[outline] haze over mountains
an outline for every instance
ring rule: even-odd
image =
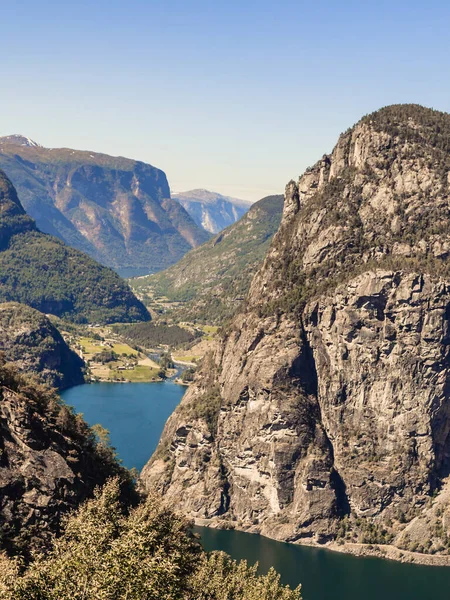
[[[112,270],[96,262],[86,254],[68,246],[55,237],[40,232],[34,221],[25,211],[13,186],[4,173],[0,170],[0,302],[19,302],[30,306],[44,313],[50,313],[76,322],[105,323],[119,321],[130,322],[150,319],[149,314],[141,302],[135,297],[126,283]]]
[[[87,253],[96,260],[113,268],[124,276],[150,273],[166,267],[180,259],[186,252],[210,238],[209,234],[194,222],[181,205],[170,198],[169,186],[164,172],[148,164],[139,161],[92,152],[67,149],[48,149],[23,136],[13,135],[0,138],[0,165],[15,186],[26,210],[36,221],[41,231],[58,237],[73,247]]]
[[[218,233],[241,218],[249,209],[252,204],[251,201],[241,200],[203,189],[195,189],[189,191],[172,194],[172,198],[182,205],[200,227],[213,234]]]

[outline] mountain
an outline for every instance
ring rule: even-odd
[[[0,303],[13,301],[28,305],[44,313],[49,313],[78,322],[129,322],[149,319],[149,314],[145,308],[137,299],[123,280],[112,270],[97,263],[85,254],[66,245],[58,239],[40,232],[35,223],[26,213],[20,202],[15,189],[4,173],[0,171]]]
[[[30,551],[45,544],[53,531],[58,533],[63,515],[88,497],[92,496],[95,486],[101,485],[111,476],[118,475],[126,484],[124,491],[131,485],[129,473],[116,462],[113,452],[102,443],[97,441],[96,436],[79,415],[75,415],[59,398],[55,393],[18,373],[13,366],[6,365],[0,357],[0,548],[13,554],[19,552],[29,555]]]
[[[41,231],[56,236],[69,245],[86,253],[99,262],[113,268],[125,276],[150,273],[174,263],[192,248],[207,240],[209,235],[196,225],[180,204],[172,200],[165,174],[157,168],[139,161],[92,152],[67,149],[47,149],[23,136],[15,135],[0,138],[0,165],[17,189],[24,207]]]
[[[182,320],[199,321],[218,324],[229,318],[241,304],[248,291],[252,277],[262,263],[270,242],[280,223],[283,204],[283,195],[266,197],[252,205],[249,211],[238,221],[204,244],[188,253],[177,263],[168,269],[154,275],[133,280],[129,282],[135,291],[151,304],[153,298],[163,297],[176,304],[171,310],[171,315]]]
[[[340,137],[332,153],[307,170],[299,181],[287,184],[282,222],[263,264],[253,280],[245,309],[238,314],[166,425],[158,449],[141,474],[146,486],[159,488],[168,502],[203,524],[238,528],[290,542],[324,544],[350,551],[376,552],[396,559],[423,562],[425,554],[438,555],[441,564],[449,564],[450,516],[450,188],[450,115],[415,105],[394,105],[367,116]]]
[[[16,303],[2,303],[0,307],[0,351],[7,362],[14,362],[16,367],[21,371],[38,375],[39,379],[53,387],[61,389],[84,383],[83,369],[84,364],[81,358],[73,351],[67,345],[59,332],[45,315],[27,306]]]
[[[197,189],[171,195],[173,199],[180,203],[193,219],[195,223],[210,233],[215,234],[237,221],[247,212],[252,204],[250,201],[242,200],[222,195],[218,193],[209,191],[202,189]]]

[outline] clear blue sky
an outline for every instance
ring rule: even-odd
[[[339,134],[368,112],[390,103],[415,102],[450,112],[450,3],[446,1],[352,1],[235,0],[95,1],[4,0],[1,4],[0,135],[22,133],[49,147],[63,146],[100,151],[139,159],[164,169],[174,192],[200,186],[253,201],[267,194],[282,191],[286,183],[332,148]]]

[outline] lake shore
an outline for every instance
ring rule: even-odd
[[[339,544],[332,542],[325,545],[315,544],[311,544],[312,546],[324,548],[331,551],[367,557],[371,556],[400,562],[405,563],[418,564],[432,566],[441,566],[450,567],[450,555],[427,554],[419,553],[401,549],[391,545],[349,543]]]
[[[281,542],[290,543],[295,546],[306,546],[359,557],[374,557],[404,563],[432,566],[450,567],[450,555],[428,554],[419,553],[401,549],[391,545],[377,544],[345,543],[329,542],[325,544],[321,544],[309,541],[301,541],[291,542],[262,534],[257,531],[236,526],[232,529],[245,533],[258,535]],[[202,519],[194,518],[194,522],[196,526],[207,527],[214,529],[228,529],[219,522]]]

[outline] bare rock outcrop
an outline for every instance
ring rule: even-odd
[[[141,475],[146,486],[156,486],[181,509],[201,523],[242,528],[282,540],[316,543],[332,541],[393,544],[406,550],[447,554],[450,547],[450,509],[447,478],[450,470],[450,263],[448,259],[450,220],[448,174],[450,170],[450,115],[412,105],[390,106],[364,118],[341,137],[333,151],[286,188],[284,217],[263,265],[253,280],[245,309],[234,320],[214,355],[205,362],[202,372],[166,425],[159,447]]]
[[[13,362],[18,369],[23,372],[37,375],[41,381],[53,387],[61,389],[84,383],[84,362],[75,352],[70,349],[58,330],[47,317],[38,311],[25,305],[13,302],[6,303],[0,303],[0,351],[8,362]]]
[[[124,483],[124,493],[131,493],[129,473],[117,463],[113,452],[97,440],[93,432],[83,420],[81,415],[75,415],[52,390],[21,374],[12,366],[0,359],[0,550],[5,550],[12,554],[21,553],[27,556],[35,549],[45,547],[51,533],[58,533],[63,515],[78,506],[80,502],[92,495],[94,488],[104,483],[108,477],[118,475]]]
[[[169,186],[165,173],[159,169],[143,162],[89,151],[81,151],[64,148],[45,148],[21,135],[0,137],[0,169],[4,170],[16,188],[26,211],[35,220],[40,231],[57,237],[70,246],[88,254],[95,260],[116,270],[123,276],[151,273],[174,263],[191,249],[208,240],[210,236],[202,227],[197,225],[185,209],[176,201],[171,199]]]

